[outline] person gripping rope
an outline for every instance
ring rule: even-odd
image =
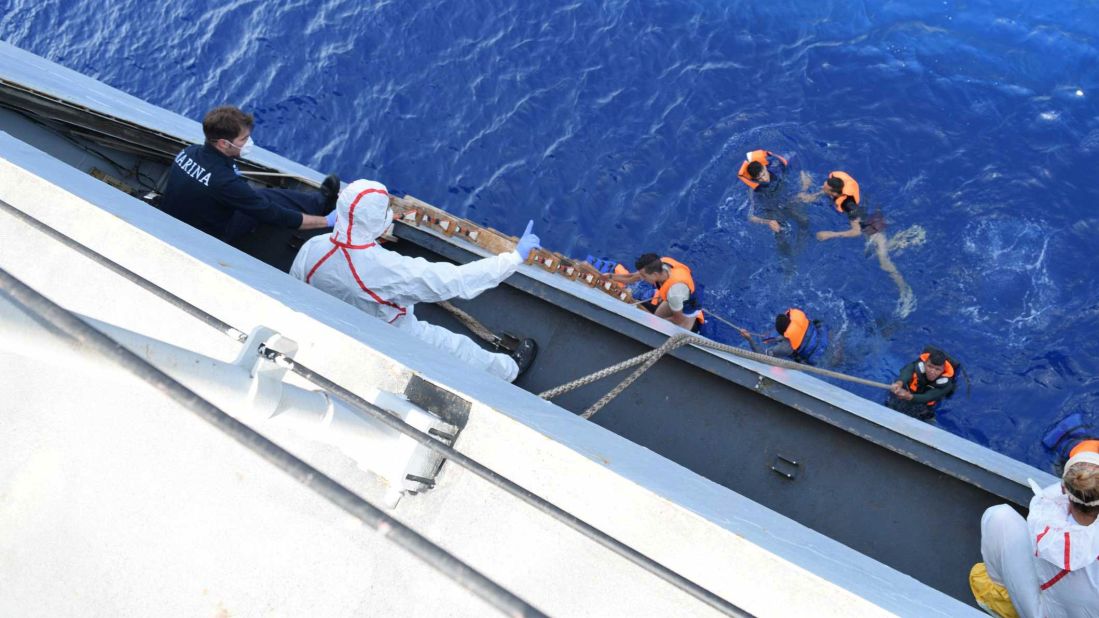
[[[628,274],[617,274],[611,277],[617,281],[628,284],[643,280],[654,287],[655,291],[650,300],[642,304],[641,307],[683,328],[697,332],[705,321],[700,302],[700,290],[696,286],[690,269],[685,265],[670,257],[661,257],[653,253],[646,253],[637,258],[635,265],[636,271]]]
[[[928,348],[914,361],[904,366],[900,371],[898,379],[892,383],[886,406],[921,420],[930,422],[934,420],[936,408],[946,397],[952,396],[956,389],[957,372],[960,368],[959,364],[951,359],[941,350]]]
[[[775,340],[765,340],[757,342],[749,331],[741,329],[740,334],[747,340],[753,351],[775,357],[783,357],[808,365],[816,365],[828,344],[827,332],[818,320],[810,320],[801,309],[791,308],[787,311],[775,316],[775,329],[780,336]]]
[[[1025,520],[1008,504],[997,505],[985,510],[981,520],[981,551],[983,562],[975,564],[970,573],[970,587],[979,605],[991,614],[1003,617],[1099,618],[1099,525],[1095,522],[1099,514],[1099,440],[1088,440],[1076,445],[1071,451],[1060,482],[1042,489],[1030,480],[1034,494]]]
[[[204,143],[187,147],[176,156],[171,166],[160,208],[177,219],[226,242],[232,243],[244,237],[261,222],[277,227],[306,230],[329,227],[324,216],[334,206],[340,183],[338,177],[331,175],[325,179],[319,193],[274,189],[255,189],[240,175],[233,158],[248,156],[254,145],[251,137],[254,120],[252,115],[232,106],[220,106],[207,113],[203,121]]]
[[[516,271],[530,251],[539,247],[539,238],[531,232],[532,220],[513,251],[459,265],[405,256],[382,248],[375,241],[393,221],[388,192],[382,183],[360,179],[347,186],[338,196],[333,233],[329,236],[316,236],[305,243],[291,266],[290,275],[339,298],[437,348],[446,351],[470,365],[512,382],[530,367],[537,353],[537,346],[533,339],[524,339],[512,354],[490,353],[467,337],[418,319],[413,310],[417,302],[437,302],[457,298],[470,299],[496,286]]]

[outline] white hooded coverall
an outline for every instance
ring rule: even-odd
[[[1087,527],[1078,524],[1068,510],[1069,500],[1061,491],[1061,483],[1042,489],[1034,486],[1035,493],[1026,521],[1008,505],[997,505],[986,510],[981,523],[981,550],[989,576],[992,580],[1005,586],[1018,613],[1022,618],[1041,617],[1060,618],[1065,617],[1096,618],[1099,614],[1099,521]]]
[[[517,252],[509,252],[461,265],[432,262],[395,253],[378,245],[375,241],[391,223],[388,192],[383,184],[360,179],[344,189],[337,200],[337,219],[331,236],[315,236],[304,244],[295,259],[290,271],[291,275],[335,296],[435,347],[452,354],[468,364],[511,382],[518,375],[518,366],[510,356],[486,351],[467,337],[417,319],[414,313],[414,303],[444,301],[455,297],[469,299],[496,286],[517,270],[522,261]]]

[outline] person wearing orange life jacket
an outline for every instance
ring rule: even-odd
[[[820,242],[836,238],[855,238],[865,234],[868,248],[872,246],[876,253],[880,268],[888,274],[898,288],[899,296],[895,314],[904,318],[916,308],[916,298],[910,287],[893,263],[889,255],[888,242],[885,232],[886,224],[884,216],[879,212],[869,217],[862,200],[859,184],[851,175],[841,171],[832,171],[822,186],[822,192],[836,212],[847,217],[851,228],[844,231],[820,231],[815,236]],[[808,200],[814,198],[810,193]]]
[[[700,291],[696,286],[690,269],[685,265],[670,257],[661,257],[653,253],[647,253],[640,256],[635,263],[636,272],[624,275],[616,274],[612,278],[623,283],[632,283],[642,279],[654,287],[655,291],[651,299],[641,304],[642,307],[665,319],[686,329],[697,332],[704,320],[699,300]]]
[[[749,343],[753,351],[777,357],[786,357],[803,364],[816,365],[828,344],[827,332],[818,320],[811,320],[801,309],[791,308],[785,312],[775,316],[775,329],[779,334],[777,341],[766,339],[758,343],[747,330],[741,329],[740,333]]]
[[[975,564],[970,573],[970,587],[979,605],[991,614],[1003,617],[1038,616],[1053,618],[1084,617],[1099,617],[1099,498],[1099,440],[1086,440],[1076,445],[1070,452],[1059,482],[1043,488],[1033,481],[1029,481],[1034,494],[1025,520],[1008,504],[992,506],[984,512],[981,522],[981,551],[983,562]]]
[[[822,192],[831,202],[837,213],[847,216],[850,223],[850,229],[838,232],[834,231],[822,231],[817,233],[816,238],[822,241],[834,238],[853,238],[862,235],[871,236],[885,230],[885,218],[879,215],[873,218],[867,217],[861,198],[859,185],[855,179],[845,172],[839,171],[832,171],[822,186]]]
[[[803,235],[808,231],[808,218],[799,202],[783,198],[788,161],[783,157],[767,150],[755,150],[748,153],[738,172],[738,177],[749,189],[749,222],[768,226],[777,236],[789,230],[791,218],[798,224],[799,245],[804,241]],[[783,253],[790,253],[788,246],[781,246]]]
[[[898,379],[891,385],[891,393],[885,405],[913,417],[930,422],[934,420],[936,407],[941,403],[943,399],[952,395],[956,388],[956,373],[959,366],[942,351],[929,347],[917,360],[910,363],[900,370]]]
[[[759,191],[767,188],[773,180],[780,181],[788,165],[788,161],[783,157],[767,150],[755,150],[747,153],[745,160],[741,165],[738,172],[738,178],[743,182],[753,191]]]

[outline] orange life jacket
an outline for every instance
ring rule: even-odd
[[[1078,444],[1070,451],[1069,458],[1083,452],[1095,452],[1099,453],[1099,440],[1084,440]]]
[[[654,294],[650,302],[653,305],[658,306],[666,300],[668,292],[672,286],[678,283],[683,283],[687,285],[693,297],[695,290],[695,284],[689,268],[685,265],[669,257],[662,257],[661,262],[671,267],[668,271],[668,277]]]
[[[843,181],[844,185],[839,196],[834,198],[835,206],[837,212],[844,214],[842,206],[847,197],[853,198],[856,204],[860,204],[860,192],[858,183],[852,177],[846,173],[841,171],[834,171],[829,174],[829,178],[837,178]]]
[[[784,165],[788,164],[786,159],[769,151],[760,149],[762,150],[756,150],[746,153],[746,159],[740,167],[738,174],[738,178],[753,190],[760,186],[760,183],[752,179],[747,170],[750,163],[754,162],[758,162],[765,167],[769,165],[769,156],[773,156],[779,159]]]
[[[940,377],[936,379],[936,382],[941,379],[953,379],[955,372],[954,368],[949,360],[945,360],[943,373]],[[909,392],[916,393],[918,388],[918,380],[919,370],[913,372],[911,380],[908,386]],[[930,355],[929,351],[920,355],[919,360],[925,363],[929,361]],[[936,405],[937,401],[931,401],[926,404],[932,406]]]
[[[798,350],[802,344],[810,323],[805,313],[799,309],[791,308],[786,313],[790,320],[788,327],[783,335],[789,340],[793,350]]]

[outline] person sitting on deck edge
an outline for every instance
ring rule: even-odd
[[[646,253],[637,258],[635,264],[636,272],[628,274],[619,274],[612,276],[614,280],[628,284],[642,279],[653,286],[656,290],[649,301],[641,303],[641,307],[685,329],[698,332],[705,320],[701,308],[700,299],[701,285],[698,290],[690,270],[687,266],[670,257],[661,257],[653,253]]]
[[[332,210],[340,187],[339,179],[333,174],[324,179],[320,193],[275,189],[255,189],[241,176],[233,158],[248,156],[254,146],[251,137],[254,117],[233,106],[220,106],[208,112],[203,121],[205,143],[189,146],[179,153],[171,166],[160,208],[175,218],[228,243],[234,243],[255,229],[259,222],[288,229],[320,229],[332,226],[323,215]]]
[[[1059,618],[1099,616],[1099,527],[1096,520],[1099,515],[1099,440],[1086,440],[1072,449],[1059,482],[1041,489],[1033,480],[1029,481],[1034,494],[1025,521],[1011,505],[1003,504],[988,507],[981,519],[981,553],[983,562],[973,565],[969,578],[971,590],[978,604],[989,613],[1004,618],[1029,617]]]
[[[810,320],[801,309],[792,308],[775,316],[775,329],[780,337],[765,339],[758,343],[749,331],[741,329],[740,334],[747,340],[753,351],[776,357],[785,357],[803,364],[814,365],[818,362],[828,344],[827,332],[818,320]]]
[[[956,372],[960,369],[960,365],[947,356],[945,352],[928,346],[918,359],[902,367],[897,380],[891,386],[885,406],[924,421],[934,422],[936,407],[945,398],[952,396],[956,388]]]

